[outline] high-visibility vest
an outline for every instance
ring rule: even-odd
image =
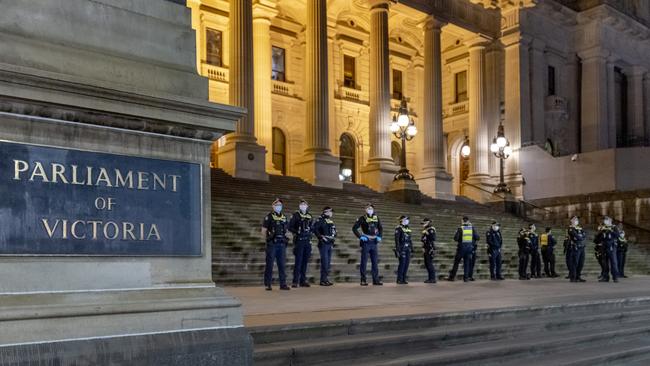
[[[548,244],[548,234],[542,234],[540,237],[540,243],[541,247],[546,247]]]
[[[463,226],[462,229],[462,243],[473,243],[473,227],[471,226]]]

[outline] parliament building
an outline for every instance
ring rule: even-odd
[[[505,180],[517,198],[536,199],[587,193],[648,188],[649,171],[640,168],[648,161],[650,137],[650,2],[635,0],[475,0],[459,1],[437,0],[340,0],[318,1],[292,0],[189,0],[197,45],[196,63],[200,74],[209,78],[209,100],[248,108],[235,133],[223,137],[213,145],[212,164],[237,177],[266,180],[269,173],[299,177],[317,186],[342,187],[341,180],[364,184],[380,192],[388,190],[400,163],[401,145],[389,128],[402,100],[407,101],[409,114],[419,132],[406,146],[407,165],[424,195],[448,200],[460,195],[482,202],[490,201],[499,179],[499,161],[489,149],[501,122],[512,153],[505,161]]]

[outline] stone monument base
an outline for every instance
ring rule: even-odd
[[[422,196],[417,183],[413,180],[409,179],[397,179],[392,182],[387,193],[386,193],[389,197],[393,198],[402,202],[413,204],[421,204],[422,200]]]

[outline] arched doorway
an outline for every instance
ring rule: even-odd
[[[356,183],[356,144],[352,136],[347,133],[343,133],[340,138],[339,154],[341,162],[341,172],[344,169],[350,169],[351,173],[349,180]]]
[[[401,148],[402,150],[400,143],[396,141],[392,141],[391,144],[391,156],[394,162],[398,167],[401,166]]]
[[[273,165],[276,170],[280,171],[282,175],[286,175],[286,139],[284,134],[281,129],[274,127],[272,129],[272,159]]]

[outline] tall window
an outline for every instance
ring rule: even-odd
[[[356,88],[356,60],[353,56],[344,55],[344,86],[351,88]]]
[[[394,99],[401,100],[403,96],[402,71],[400,70],[393,69],[393,74],[392,78],[393,86],[392,98]]]
[[[548,76],[547,75],[548,81],[548,86],[547,95],[551,96],[552,95],[556,95],[556,76],[555,67],[551,66],[548,66],[548,72],[547,70]]]
[[[223,40],[221,31],[209,28],[206,28],[206,63],[219,67],[223,66],[222,44]]]
[[[455,74],[455,102],[457,103],[462,102],[468,100],[467,85],[467,72],[463,71]]]
[[[352,182],[356,182],[356,145],[354,140],[349,134],[345,133],[341,135],[340,139],[339,154],[341,162],[341,171],[344,169],[350,169],[352,174],[351,173],[350,179]]]
[[[274,168],[281,172],[283,176],[286,175],[286,139],[284,134],[280,128],[274,127],[272,129],[272,160]]]
[[[278,47],[272,46],[272,79],[280,81],[286,81],[285,56],[285,49]]]
[[[619,67],[614,67],[614,100],[613,107],[615,111],[617,147],[625,147],[629,146],[629,132],[627,107],[628,103],[628,96],[627,92],[628,88],[628,81],[626,76]]]
[[[400,143],[396,141],[392,141],[391,144],[391,156],[396,166],[401,166],[401,155],[402,149]]]

